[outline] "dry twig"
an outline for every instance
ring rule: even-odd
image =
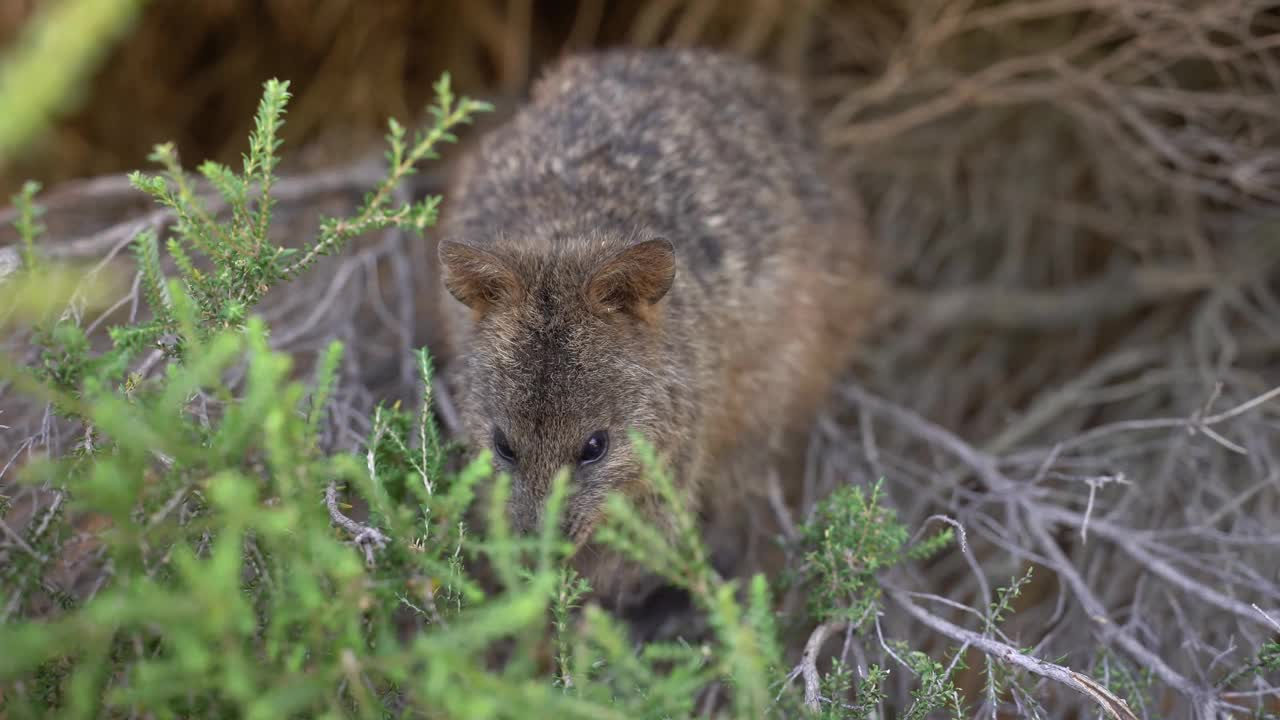
[[[366,563],[370,566],[374,565],[375,551],[383,549],[389,541],[388,537],[376,528],[358,523],[346,516],[338,507],[335,484],[330,482],[325,493],[325,500],[330,516],[334,523],[346,530],[352,537],[352,543],[361,548],[365,555]]]

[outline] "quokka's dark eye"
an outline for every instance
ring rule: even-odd
[[[584,444],[580,454],[579,463],[584,465],[592,463],[597,461],[604,457],[608,449],[608,435],[607,431],[597,431],[590,436]]]
[[[495,428],[493,432],[492,443],[495,453],[505,461],[515,463],[515,454],[507,438],[501,429]]]

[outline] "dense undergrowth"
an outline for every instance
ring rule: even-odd
[[[0,365],[5,378],[79,426],[83,439],[64,457],[27,456],[20,481],[52,493],[55,500],[27,522],[0,570],[0,715],[7,717],[238,717],[687,718],[716,696],[732,718],[791,717],[811,709],[823,718],[886,718],[881,684],[890,671],[914,673],[919,688],[899,717],[967,717],[965,703],[951,682],[958,655],[940,661],[887,639],[898,667],[832,665],[808,702],[784,649],[783,627],[837,621],[851,632],[872,633],[881,598],[877,574],[946,548],[950,529],[914,544],[876,488],[846,487],[829,497],[794,539],[791,586],[811,588],[808,618],[777,616],[778,585],[761,578],[719,578],[706,561],[694,518],[683,512],[675,544],[665,542],[617,499],[600,537],[686,591],[709,620],[710,635],[696,642],[664,642],[634,648],[623,622],[584,600],[587,586],[561,563],[569,549],[557,533],[556,511],[567,490],[562,482],[553,494],[544,529],[527,538],[512,535],[501,512],[506,477],[491,477],[484,455],[457,470],[432,412],[430,349],[420,351],[421,408],[378,405],[362,454],[330,451],[321,431],[345,348],[333,342],[308,383],[295,380],[290,356],[269,347],[270,328],[253,309],[266,292],[307,272],[315,261],[371,229],[395,226],[422,234],[435,220],[439,197],[396,205],[394,189],[486,106],[454,95],[444,77],[427,127],[415,134],[391,121],[386,176],[351,217],[326,220],[313,243],[289,249],[270,242],[271,193],[289,85],[267,82],[242,172],[208,161],[197,168],[229,208],[219,216],[205,207],[171,144],[156,147],[161,175],[132,174],[133,185],[176,213],[177,221],[163,246],[179,271],[166,277],[157,234],[143,231],[132,241],[149,318],[110,328],[110,347],[94,347],[74,310],[94,303],[103,272],[84,274],[41,260],[37,185],[16,196],[24,268],[4,283],[3,325],[32,324],[40,360],[30,365],[8,356]],[[98,551],[97,580],[86,593],[72,594],[47,581],[70,552],[82,553]],[[479,483],[495,483],[488,505],[474,509]],[[662,467],[650,462],[651,482],[670,488]],[[491,569],[494,582],[482,581],[476,563]]]

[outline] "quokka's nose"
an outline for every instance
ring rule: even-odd
[[[515,499],[508,504],[507,518],[512,532],[519,535],[527,535],[537,533],[541,526],[541,513],[533,504],[523,499]]]

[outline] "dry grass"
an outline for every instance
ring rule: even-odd
[[[60,128],[41,163],[17,169],[51,178],[135,167],[151,142],[175,138],[187,158],[236,156],[261,82],[269,73],[295,79],[299,95],[289,114],[289,143],[310,142],[318,155],[281,188],[281,207],[299,232],[317,210],[354,201],[375,175],[366,164],[317,171],[320,160],[350,160],[351,137],[373,137],[387,115],[406,116],[425,101],[430,80],[447,68],[467,91],[512,97],[557,49],[621,43],[706,43],[743,51],[808,79],[829,138],[871,204],[884,267],[897,288],[858,367],[814,436],[808,503],[837,484],[886,477],[901,514],[914,527],[942,514],[964,527],[965,547],[913,575],[894,576],[881,627],[926,649],[957,641],[921,617],[981,629],[972,615],[921,592],[982,609],[1000,584],[1033,566],[1035,574],[1003,631],[1013,644],[1109,683],[1136,666],[1153,674],[1150,697],[1128,699],[1139,718],[1212,718],[1280,702],[1280,677],[1258,677],[1243,691],[1211,693],[1212,683],[1276,635],[1280,608],[1280,344],[1280,235],[1273,224],[1280,191],[1280,5],[1253,0],[1034,0],[1025,2],[698,0],[578,4],[560,12],[526,1],[357,4],[333,0],[303,13],[293,1],[273,0],[246,14],[239,3],[153,4],[145,27],[100,79],[88,108]],[[370,403],[412,379],[411,347],[431,336],[422,301],[422,245],[389,232],[370,238],[268,301],[276,343],[306,361],[335,336],[357,349],[338,395],[346,417],[333,428],[338,446],[356,443]],[[64,188],[65,202],[50,199],[51,253],[88,260],[115,256],[143,223],[162,225],[164,214],[147,214],[118,177]],[[1,394],[0,468],[25,453],[62,451],[78,440],[41,412]],[[1055,717],[1079,717],[1088,703],[1049,681],[1031,689]],[[883,650],[848,638],[836,650],[863,664]],[[979,689],[989,668],[972,651],[966,685]],[[911,678],[898,672],[895,693],[905,698]],[[136,299],[123,300],[117,318],[136,310]]]

